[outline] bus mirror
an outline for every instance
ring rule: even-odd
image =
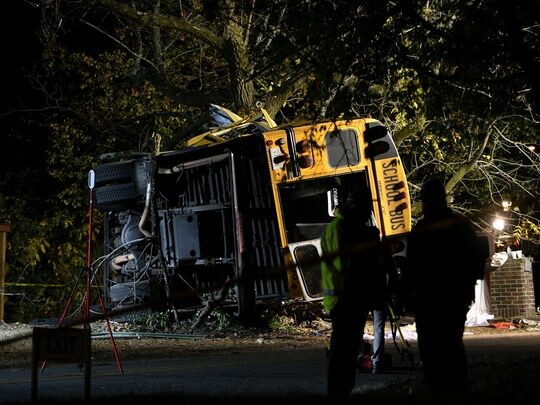
[[[390,148],[390,145],[386,142],[382,141],[384,142],[376,142],[368,145],[365,150],[365,153],[367,157],[372,157],[372,158],[378,155],[388,152]]]
[[[388,132],[386,127],[381,125],[380,125],[369,127],[365,130],[364,135],[365,140],[369,143],[387,136]]]

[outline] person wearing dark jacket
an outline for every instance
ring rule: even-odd
[[[363,344],[364,329],[368,313],[384,297],[386,281],[386,277],[380,266],[381,243],[379,229],[372,225],[371,218],[372,208],[371,201],[364,196],[356,194],[349,198],[344,206],[339,207],[335,218],[325,229],[321,239],[321,245],[323,256],[321,264],[323,291],[323,306],[330,315],[332,323],[332,332],[328,357],[327,387],[329,396],[335,398],[345,397],[351,393],[355,383],[358,353]]]
[[[463,336],[467,312],[474,298],[474,290],[477,279],[483,278],[484,258],[472,224],[467,218],[449,208],[447,204],[444,186],[439,178],[431,178],[422,186],[421,197],[423,216],[413,228],[408,239],[407,255],[408,261],[408,282],[411,288],[418,341],[418,349],[425,377],[429,389],[433,394],[465,395],[469,392],[469,383],[467,375],[467,360],[463,340]]]

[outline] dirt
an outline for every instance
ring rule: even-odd
[[[92,324],[92,356],[95,361],[110,361],[114,359],[113,341],[121,359],[156,358],[165,356],[184,357],[199,353],[253,351],[266,350],[270,348],[301,347],[323,348],[328,346],[331,331],[329,322],[320,318],[297,325],[292,319],[283,319],[272,328],[255,328],[247,329],[228,325],[224,328],[211,323],[195,331],[179,328],[171,330],[152,332],[132,325],[113,322],[109,324],[117,337],[113,340],[109,337],[106,323]],[[475,383],[475,390],[465,403],[484,404],[506,403],[540,398],[538,358],[533,356],[528,359],[498,361],[490,358],[486,363],[470,364],[469,369],[469,379]],[[375,390],[362,399],[370,403],[432,404],[441,402],[428,395],[420,366],[401,379],[385,386],[383,390]],[[32,325],[12,324],[0,324],[0,368],[30,367],[32,350],[31,337]],[[521,322],[497,322],[487,326],[466,328],[464,339],[474,339],[481,336],[492,335],[540,334],[540,323],[536,321]],[[400,328],[406,336],[414,336],[414,323],[403,323]],[[160,399],[161,403],[177,403],[177,397]],[[313,398],[310,403],[327,403],[325,398]],[[369,321],[365,328],[368,335],[372,335],[372,325]],[[357,403],[358,398],[352,398],[341,403]],[[277,404],[275,400],[265,402],[263,397],[259,403]],[[292,403],[288,397],[280,403]],[[197,399],[196,403],[212,403]],[[235,404],[252,402],[239,402],[235,400]],[[222,405],[228,402],[219,401]]]
[[[308,328],[298,327],[294,328],[290,327],[287,331],[276,331],[237,328],[221,329],[201,328],[194,331],[186,329],[182,330],[150,331],[124,323],[109,322],[114,339],[110,336],[106,322],[92,325],[92,354],[95,360],[110,359],[115,347],[122,359],[129,359],[171,356],[185,356],[203,352],[263,350],[270,347],[325,347],[329,338],[329,331],[325,322],[321,321],[318,325],[313,324]],[[0,368],[17,367],[24,367],[31,364],[32,344],[31,338],[32,326],[27,324],[0,324],[0,345],[2,353],[0,357]]]
[[[151,331],[126,323],[111,322],[107,323],[103,322],[92,324],[92,354],[96,360],[109,359],[114,351],[113,343],[122,359],[145,358],[167,356],[184,356],[204,352],[265,350],[269,348],[290,347],[327,347],[330,339],[331,328],[328,321],[319,318],[296,326],[292,319],[281,319],[279,327],[269,328],[244,328],[236,326],[218,327],[211,324],[193,331],[187,328],[183,328],[161,331]],[[0,345],[2,352],[0,359],[0,368],[28,366],[31,362],[32,346],[31,341],[32,325],[24,324],[5,324],[0,324]],[[505,334],[540,333],[540,323],[529,321],[529,323],[500,322],[487,326],[466,328],[465,339],[488,335]],[[401,329],[405,336],[414,338],[414,323],[401,323]],[[365,331],[367,335],[372,335],[372,323],[368,321]],[[116,338],[110,339],[108,325]],[[390,332],[388,323],[386,333]]]

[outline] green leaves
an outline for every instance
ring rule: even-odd
[[[40,33],[43,48],[28,77],[34,89],[33,98],[11,108],[2,146],[4,155],[0,200],[0,222],[11,223],[8,276],[13,280],[67,282],[85,261],[88,206],[87,174],[103,153],[153,150],[152,133],[160,133],[164,149],[181,144],[183,139],[206,131],[208,103],[221,104],[237,112],[257,113],[261,106],[270,111],[278,123],[342,116],[372,116],[383,121],[392,132],[407,170],[413,198],[426,177],[436,172],[443,175],[452,189],[455,205],[473,213],[496,208],[503,196],[510,193],[537,226],[540,167],[539,157],[520,146],[538,142],[539,124],[538,38],[539,16],[530,9],[533,3],[447,1],[365,2],[352,7],[347,1],[316,1],[232,2],[235,8],[223,8],[223,2],[212,4],[166,2],[158,7],[150,3],[104,0],[87,8],[62,1],[44,10]],[[225,53],[225,37],[232,47]]]

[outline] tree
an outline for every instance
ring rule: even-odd
[[[518,223],[531,239],[538,226],[539,165],[538,144],[539,69],[538,18],[531,2],[402,0],[397,2],[364,1],[353,6],[347,1],[261,1],[208,0],[174,1],[75,0],[67,2],[20,3],[26,18],[30,11],[41,20],[35,37],[40,39],[41,56],[24,63],[34,89],[24,105],[8,106],[2,116],[8,120],[7,153],[21,158],[4,163],[0,220],[19,224],[12,227],[11,265],[20,273],[27,265],[42,277],[71,278],[74,268],[84,264],[87,196],[86,175],[102,154],[130,150],[153,151],[154,134],[160,134],[163,150],[182,147],[186,139],[209,128],[208,103],[222,104],[244,117],[257,115],[263,106],[277,122],[371,115],[382,120],[392,131],[408,170],[410,187],[414,199],[424,179],[431,173],[443,174],[456,206],[475,216],[480,225],[488,210],[500,209],[503,199],[511,198],[525,222]],[[39,196],[37,204],[27,199],[29,188]],[[22,160],[21,151],[32,152],[32,161]]]

